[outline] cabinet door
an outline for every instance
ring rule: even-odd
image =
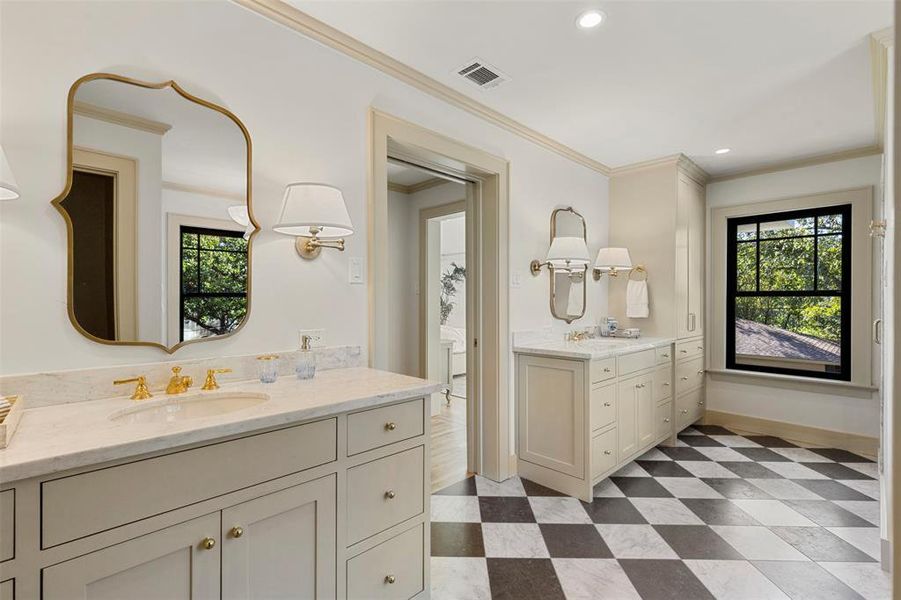
[[[618,383],[617,399],[618,458],[620,462],[638,450],[638,413],[640,377],[633,377]]]
[[[688,177],[680,173],[678,177],[675,274],[676,332],[678,338],[703,335],[703,312],[706,208],[703,187]]]
[[[585,459],[584,455],[585,439],[585,363],[581,361],[521,355],[517,358],[517,405],[519,458],[579,478],[585,478]]]
[[[68,599],[101,600],[141,599],[194,600],[220,598],[220,546],[218,536],[220,528],[219,512],[201,517],[45,568],[42,574],[44,600]],[[201,543],[208,538],[213,541],[209,550]]]
[[[637,418],[638,430],[638,444],[639,448],[653,444],[656,438],[656,402],[654,392],[654,379],[652,374],[640,376],[638,383],[638,387],[636,390],[638,414]]]
[[[336,593],[336,477],[331,475],[231,507],[222,512],[222,599],[261,599],[334,598]]]

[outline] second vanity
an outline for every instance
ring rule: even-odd
[[[674,341],[666,338],[615,339],[611,338],[588,339],[574,342],[531,337],[514,341],[516,387],[518,472],[520,476],[588,502],[592,501],[594,485],[659,443],[674,444],[676,433],[703,417],[703,348],[700,339]]]
[[[10,446],[0,456],[0,599],[56,599],[187,598],[413,598],[428,595],[429,423],[426,398],[440,386],[422,380],[363,368],[326,370],[307,382],[285,377],[275,383],[237,382],[217,390],[137,401],[115,398],[58,405],[27,411]]]

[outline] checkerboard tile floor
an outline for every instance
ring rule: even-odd
[[[879,488],[875,462],[842,450],[803,448],[771,436],[740,436],[719,426],[695,426],[680,434],[678,447],[653,449],[595,487],[593,503],[588,504],[518,477],[499,484],[477,476],[463,480],[434,494],[431,499],[432,599],[680,599],[878,599],[891,597],[889,578],[879,567]]]

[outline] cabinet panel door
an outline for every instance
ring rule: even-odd
[[[638,450],[638,410],[640,377],[634,377],[618,383],[617,400],[618,459],[621,461]]]
[[[206,538],[217,539],[220,528],[219,512],[201,517],[45,568],[42,575],[44,600],[68,599],[77,598],[87,600],[121,600],[127,598],[179,600],[216,599],[220,597],[220,560],[221,544],[217,543],[210,549],[203,548],[200,542]]]
[[[336,476],[330,475],[231,507],[222,512],[222,599],[253,599],[334,598],[336,593]]]
[[[638,387],[636,391],[638,414],[637,420],[638,426],[638,446],[643,447],[651,444],[655,441],[656,435],[656,402],[654,394],[654,380],[652,375],[644,375],[639,378]]]
[[[703,309],[706,206],[703,187],[681,173],[678,178],[675,271],[676,333],[678,338],[703,335]]]
[[[579,478],[585,478],[584,436],[585,402],[585,363],[578,361],[522,355],[517,360],[517,401],[519,458]]]

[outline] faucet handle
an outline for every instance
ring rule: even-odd
[[[232,372],[232,368],[221,368],[219,369],[208,369],[206,375],[205,383],[202,387],[203,390],[214,390],[220,387],[218,383],[215,378],[216,374],[224,373],[228,373]]]
[[[137,383],[135,390],[130,398],[133,400],[142,400],[151,398],[152,396],[146,384],[146,377],[142,375],[132,378],[122,379],[113,381],[113,385],[119,385],[131,383]]]

